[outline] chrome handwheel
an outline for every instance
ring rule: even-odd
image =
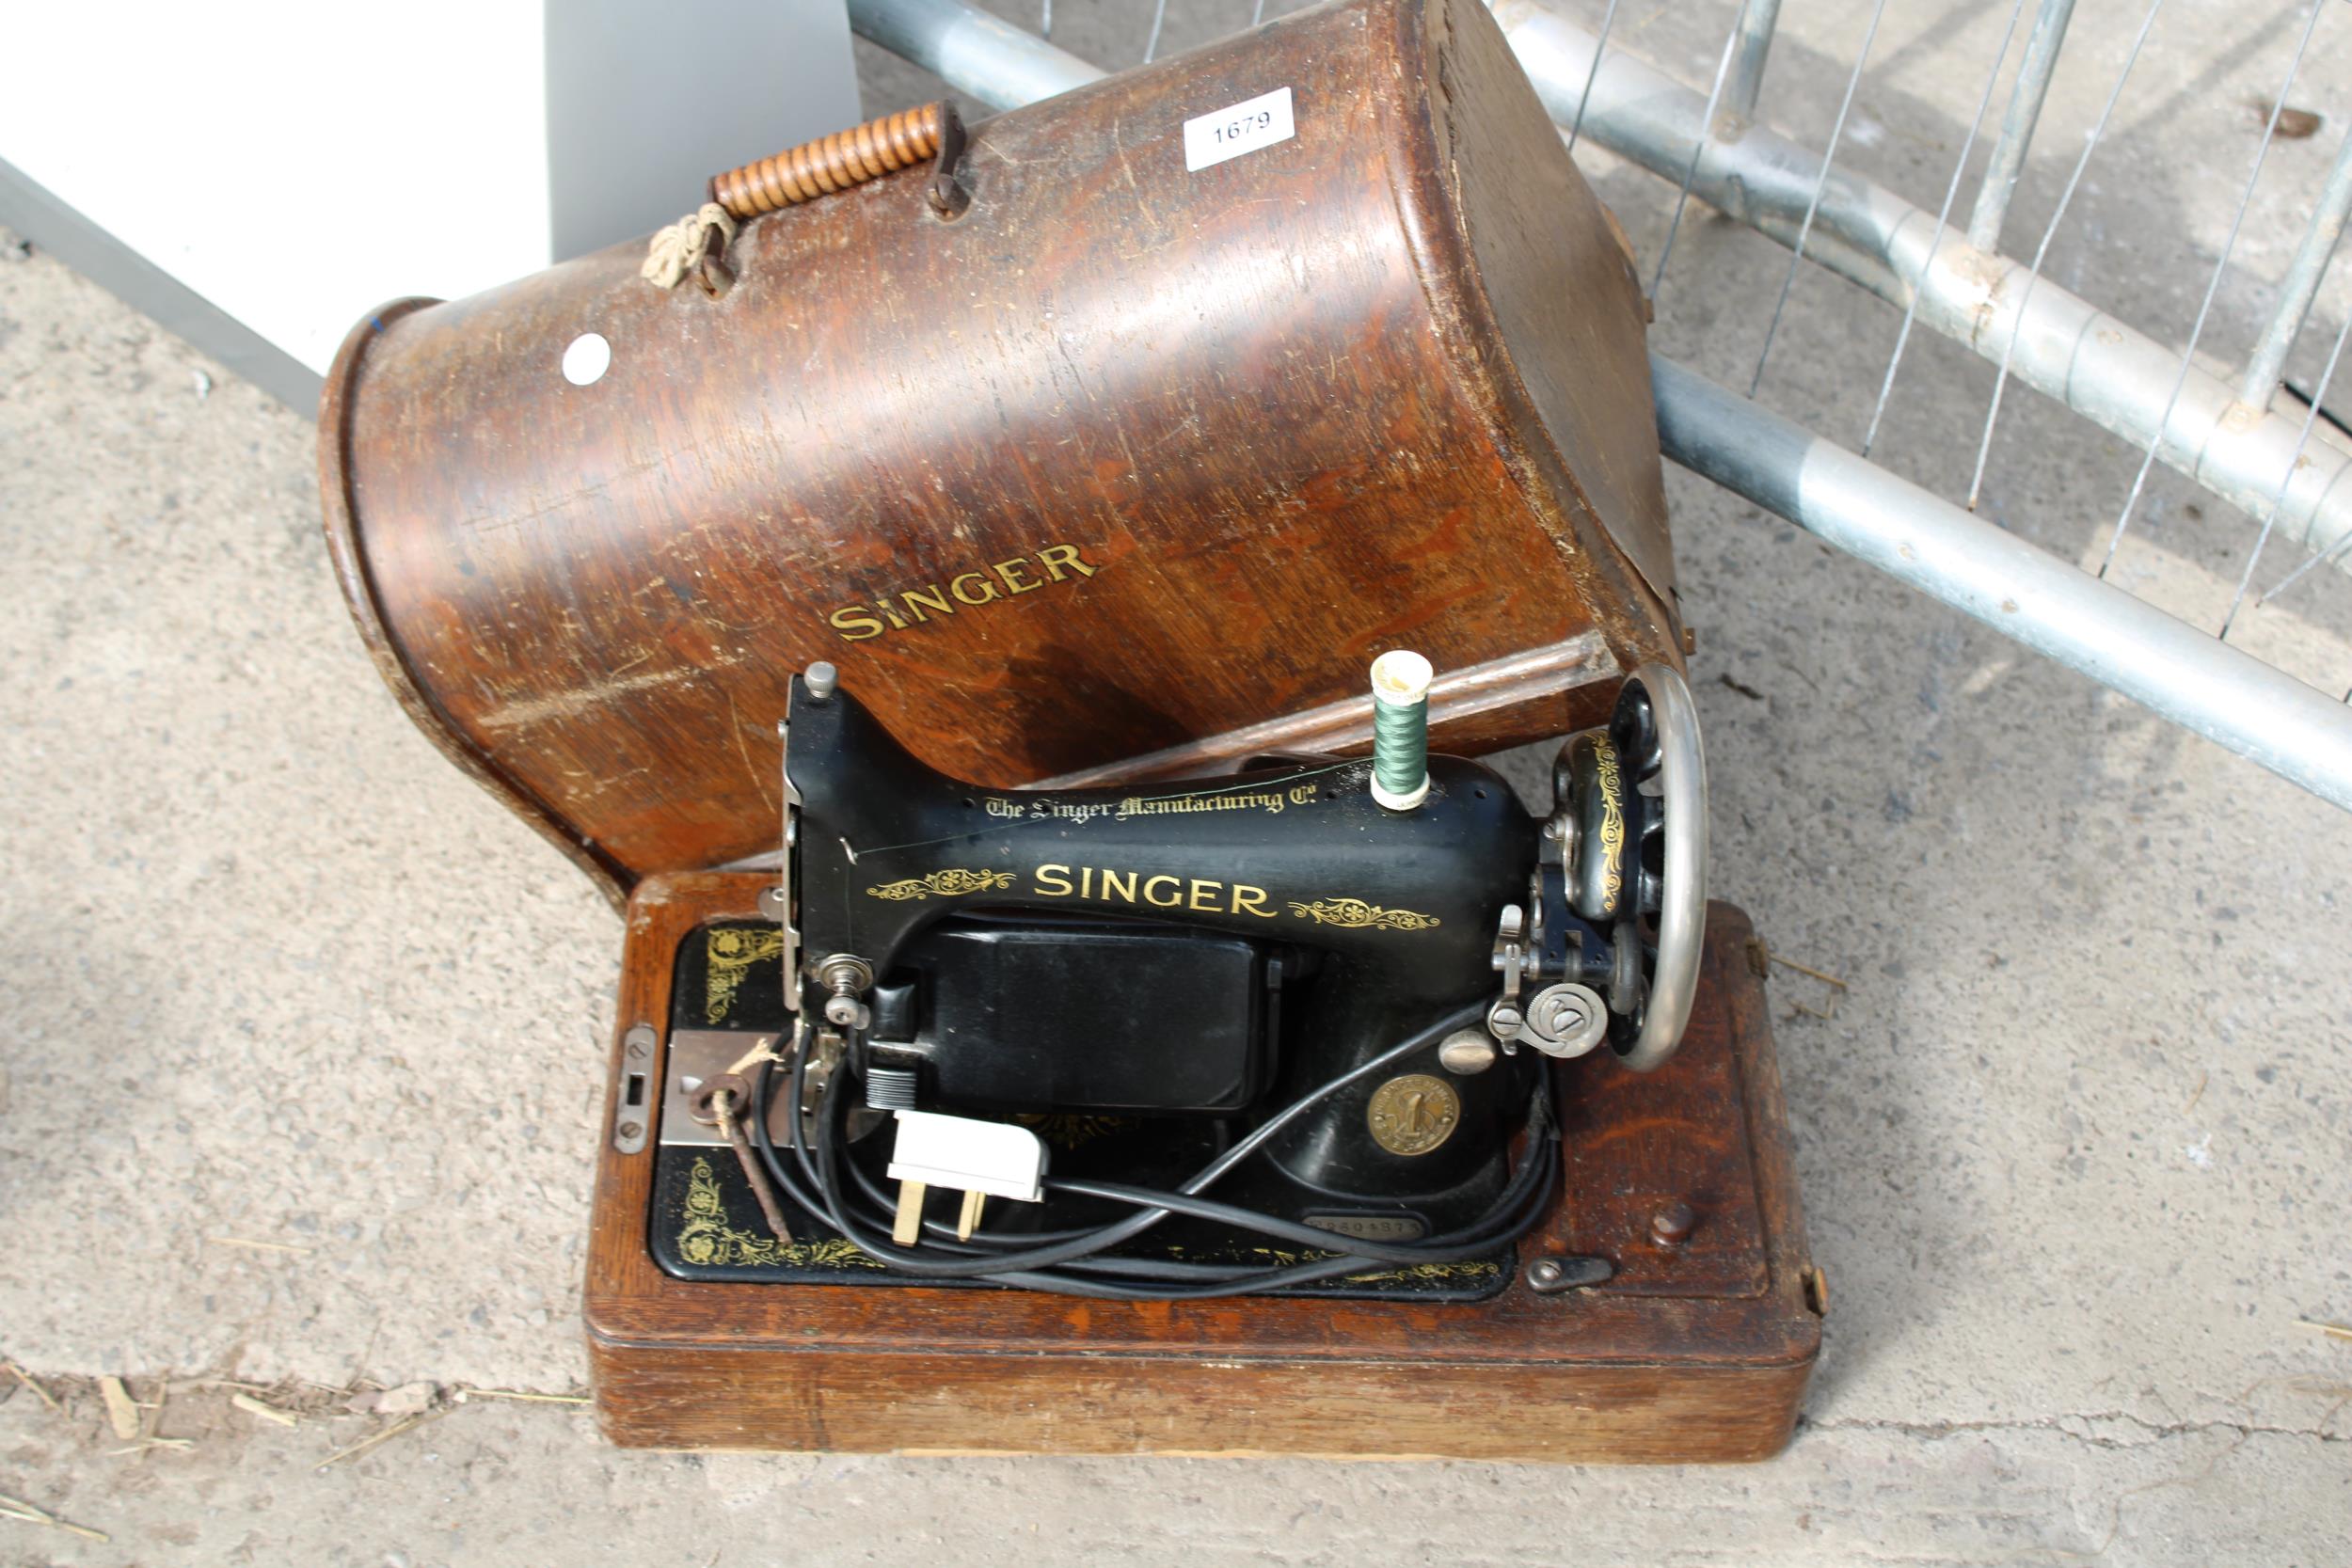
[[[1620,942],[1638,942],[1645,958],[1643,992],[1629,1040],[1612,1041],[1620,1061],[1635,1070],[1649,1070],[1668,1059],[1680,1044],[1695,999],[1705,938],[1707,832],[1706,780],[1695,704],[1681,674],[1667,664],[1647,664],[1635,672],[1622,687],[1609,734],[1632,776],[1631,787],[1641,800],[1641,835],[1636,855],[1634,908],[1619,927]]]

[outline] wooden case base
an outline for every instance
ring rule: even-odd
[[[1710,906],[1701,1000],[1679,1054],[1649,1076],[1624,1071],[1606,1053],[1559,1065],[1566,1182],[1561,1203],[1518,1250],[1523,1275],[1497,1298],[1475,1305],[1256,1298],[1182,1304],[1119,1304],[1026,1292],[691,1282],[660,1273],[647,1247],[653,1145],[624,1154],[622,1087],[630,1026],[663,1027],[678,942],[702,922],[756,916],[761,875],[703,873],[650,878],[632,897],[583,1307],[597,1408],[607,1435],[622,1446],[969,1453],[1146,1453],[1663,1463],[1763,1460],[1787,1444],[1819,1348],[1820,1281],[1807,1256],[1761,981],[1749,967],[1749,921],[1730,905]],[[1548,1253],[1604,1255],[1617,1266],[1607,1285],[1548,1296],[1527,1288],[1523,1265]],[[1686,1241],[1668,1246],[1653,1235],[1652,1216],[1679,1199],[1698,1216]]]

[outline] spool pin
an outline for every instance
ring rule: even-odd
[[[1393,650],[1375,658],[1370,670],[1374,707],[1374,765],[1370,789],[1378,805],[1398,812],[1413,810],[1426,798],[1429,788],[1427,763],[1427,695],[1435,674],[1430,660],[1414,651]]]

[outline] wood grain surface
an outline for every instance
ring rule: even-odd
[[[748,222],[726,254],[733,288],[660,290],[638,277],[642,246],[623,245],[459,302],[399,301],[359,324],[330,373],[321,424],[322,483],[338,572],[379,666],[437,743],[617,894],[647,872],[711,867],[772,847],[778,832],[776,725],[790,673],[823,657],[926,762],[983,784],[1223,760],[1266,745],[1362,746],[1364,668],[1380,651],[1409,644],[1437,662],[1436,743],[1473,751],[1551,736],[1601,718],[1625,669],[1681,656],[1637,278],[1484,7],[1461,0],[1350,0],[976,125],[960,176],[972,204],[952,221],[930,212],[919,166]],[[1186,169],[1184,122],[1280,87],[1294,94],[1295,135],[1209,167]],[[568,344],[593,331],[610,344],[611,369],[583,387],[560,371]]]
[[[1520,1253],[1594,1252],[1613,1259],[1617,1275],[1605,1286],[1547,1297],[1518,1283],[1486,1304],[1252,1298],[1177,1304],[1101,1302],[1020,1291],[683,1282],[656,1268],[646,1242],[654,1154],[601,1150],[583,1306],[598,1412],[612,1440],[633,1446],[975,1451],[1289,1453],[1667,1463],[1768,1458],[1787,1442],[1820,1342],[1804,1232],[1761,982],[1747,966],[1747,918],[1722,903],[1710,906],[1704,985],[1684,1047],[1665,1067],[1643,1076],[1592,1056],[1555,1069],[1567,1135],[1565,1193]],[[612,1064],[617,1095],[623,1034],[634,1023],[663,1027],[677,942],[706,920],[754,917],[763,877],[699,874],[651,879],[631,901]],[[1697,1212],[1688,1242],[1668,1247],[1648,1230],[1656,1208],[1679,1197]]]

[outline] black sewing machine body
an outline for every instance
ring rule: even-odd
[[[1492,990],[1495,920],[1502,908],[1526,897],[1541,827],[1497,773],[1461,758],[1432,758],[1430,799],[1412,814],[1388,813],[1366,791],[1367,761],[1292,763],[1200,783],[1063,792],[983,792],[936,775],[909,756],[847,692],[795,705],[786,767],[798,804],[798,893],[803,969],[835,952],[868,956],[875,971],[866,1069],[912,1070],[924,1108],[983,1112],[1246,1116],[1270,1095],[1283,1101]],[[1422,1104],[1423,1115],[1460,1122],[1426,1149],[1433,1129],[1401,1129],[1391,1152],[1370,1132],[1371,1081],[1336,1096],[1281,1141],[1274,1160],[1299,1186],[1297,1212],[1372,1203],[1391,1216],[1401,1204],[1436,1225],[1483,1202],[1527,1087],[1523,1072],[1492,1070],[1438,1080],[1458,1103]],[[826,987],[805,979],[803,1011],[822,1012]],[[1437,1072],[1433,1051],[1401,1072]]]
[[[772,966],[732,977],[733,1028],[773,1037],[797,1069],[761,1071],[769,1164],[793,1241],[712,1259],[657,1228],[656,1250],[673,1273],[874,1279],[874,1237],[845,1252],[830,1204],[885,1197],[898,1113],[1028,1126],[1038,1131],[1048,1186],[1040,1202],[997,1202],[988,1212],[997,1239],[1067,1234],[1128,1212],[1086,1188],[1100,1180],[1167,1189],[1257,1132],[1263,1146],[1216,1182],[1215,1199],[1327,1233],[1332,1250],[1458,1239],[1474,1253],[1441,1267],[1366,1268],[1318,1290],[1482,1295],[1508,1279],[1510,1239],[1493,1218],[1534,1190],[1512,1148],[1550,1126],[1540,1103],[1542,1053],[1575,1054],[1614,1030],[1629,1044],[1646,996],[1635,918],[1646,809],[1606,736],[1564,752],[1556,811],[1531,815],[1501,775],[1465,758],[1427,757],[1427,793],[1406,811],[1375,800],[1367,760],[1291,759],[1215,779],[1081,790],[986,790],[938,774],[909,754],[849,692],[795,681],[786,745],[786,868]],[[660,1186],[694,1202],[743,1212],[753,1159],[732,1160],[707,1129],[676,1123],[692,1071],[671,1087]],[[1295,1260],[1302,1254],[1200,1214],[1180,1213],[1115,1249],[1120,1258]],[[1579,911],[1577,845],[1589,839],[1615,869]],[[735,1052],[723,1042],[686,1064],[710,1075]],[[936,1233],[946,1227],[918,1187],[911,1208]],[[1616,796],[1592,806],[1597,755]],[[682,954],[680,1006],[700,994]],[[744,951],[759,933],[709,934]],[[813,1153],[828,1122],[837,1148]]]

